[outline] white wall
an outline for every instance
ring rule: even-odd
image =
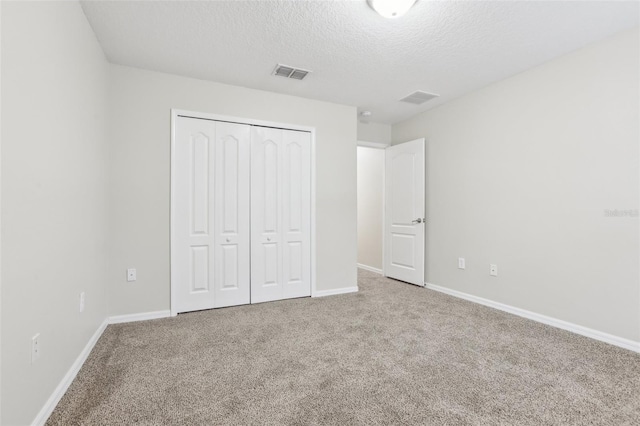
[[[373,122],[365,123],[358,121],[357,124],[357,135],[358,141],[372,142],[387,145],[391,145],[391,125]]]
[[[317,259],[317,289],[327,290],[356,286],[357,233],[356,226],[356,109],[351,107],[131,68],[114,65],[110,68],[111,124],[111,203],[109,211],[113,241],[109,277],[109,314],[116,315],[170,309],[170,234],[170,109],[174,108],[316,127]],[[136,266],[138,274],[136,283],[126,283],[125,269]]]
[[[625,338],[640,341],[639,230],[638,217],[605,217],[605,209],[633,210],[639,208],[639,35],[637,29],[616,36],[460,98],[394,126],[393,139],[395,143],[420,137],[427,137],[427,239],[426,274],[428,282],[557,318]],[[497,263],[499,277],[489,277],[489,263]],[[466,257],[467,270],[457,270],[457,257]]]
[[[384,163],[385,153],[384,149],[371,148],[359,146],[357,150],[357,185],[358,229],[358,264],[367,266],[377,269],[382,269],[383,237],[383,223]]]
[[[2,283],[1,281],[2,277],[1,270],[2,268],[1,247],[0,243],[0,424],[2,417],[2,367],[1,369],[2,361],[2,332],[1,334],[2,326]],[[0,103],[0,242],[1,240],[1,210],[2,212],[1,203],[1,195],[2,181],[1,164],[2,128],[2,122],[1,101]],[[2,44],[2,2],[0,2],[0,47]],[[1,92],[2,94],[2,56],[0,53],[0,99],[2,99]]]
[[[2,150],[1,179],[2,269],[2,425],[30,424],[106,315],[107,199],[106,91],[107,87],[106,60],[79,5],[74,2],[2,2]],[[31,337],[40,332],[41,357],[34,365],[30,365]],[[79,293],[86,291],[86,311],[79,314]]]

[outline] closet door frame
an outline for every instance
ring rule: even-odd
[[[287,130],[305,131],[310,133],[311,145],[311,231],[310,251],[311,257],[311,297],[316,297],[316,202],[315,127],[303,126],[292,124],[243,118],[231,116],[190,111],[178,109],[171,109],[170,188],[170,271],[170,304],[171,316],[177,316],[176,295],[176,285],[177,279],[175,272],[174,261],[177,257],[175,252],[176,248],[175,241],[175,198],[176,190],[175,173],[176,169],[175,158],[176,126],[178,117],[192,118],[257,126],[277,128]]]

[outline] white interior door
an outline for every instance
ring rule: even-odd
[[[417,285],[424,286],[425,200],[425,143],[423,138],[385,148],[385,235],[384,270],[386,276]]]
[[[173,209],[172,284],[174,293],[175,313],[250,303],[250,243],[249,226],[250,126],[183,117],[178,117],[175,122]]]
[[[310,212],[311,191],[310,176],[310,133],[262,127],[252,127],[251,176],[251,302],[255,303],[288,298],[311,296]]]

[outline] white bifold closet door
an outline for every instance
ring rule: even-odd
[[[251,303],[307,296],[311,295],[311,243],[310,239],[311,223],[310,219],[311,199],[310,171],[311,161],[310,144],[310,133],[306,132],[252,126],[251,146]]]
[[[250,148],[251,126],[247,125],[182,117],[178,117],[175,129],[174,156],[174,206],[172,259],[174,296],[177,312],[183,312],[250,303]]]

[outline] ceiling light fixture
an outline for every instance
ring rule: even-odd
[[[366,0],[370,7],[382,16],[386,18],[398,18],[404,15],[414,4],[417,0]]]
[[[371,111],[363,111],[359,114],[358,115],[358,121],[362,123],[363,124],[369,124],[369,122],[371,119]]]
[[[368,111],[366,110],[359,113],[360,118],[359,119],[359,120],[361,123],[368,124],[372,114],[371,111]]]

